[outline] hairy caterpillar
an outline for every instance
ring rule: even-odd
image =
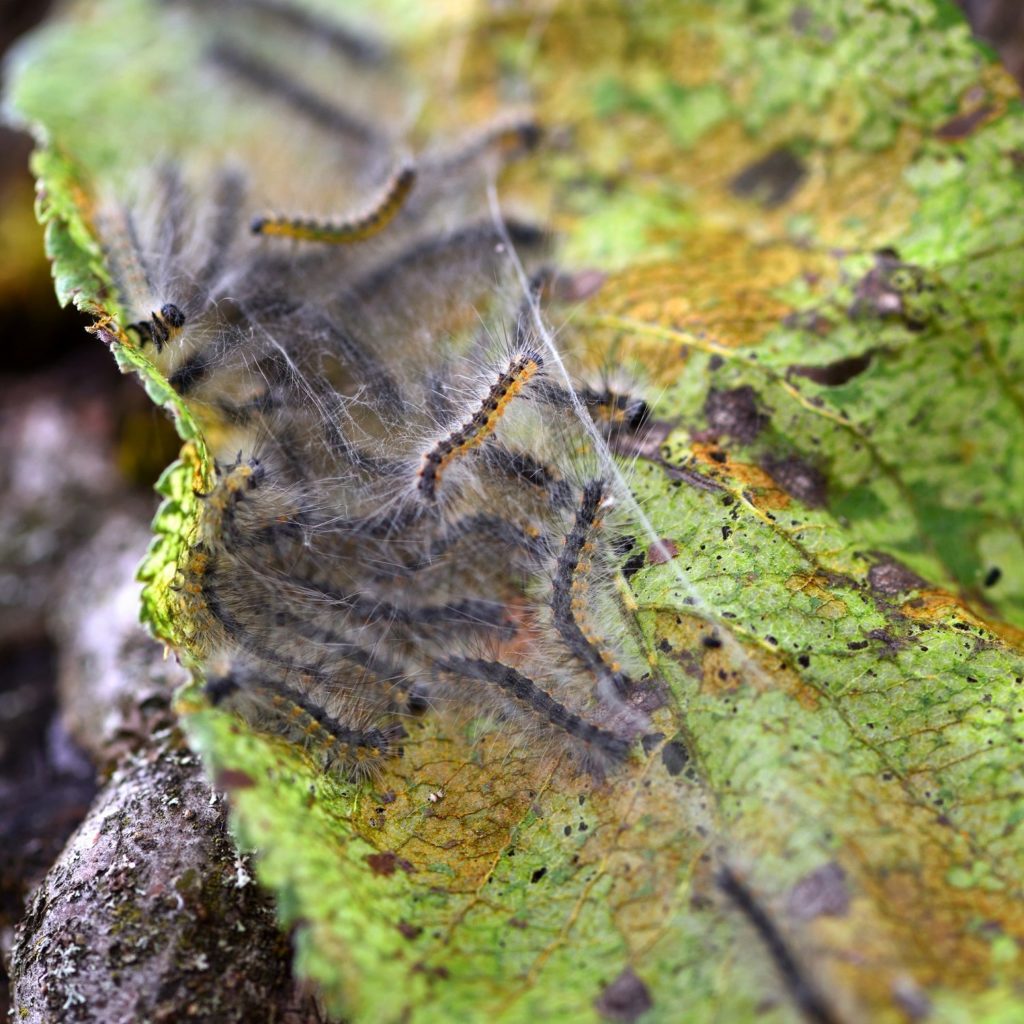
[[[531,380],[543,368],[543,358],[535,351],[527,350],[512,356],[505,367],[501,370],[479,405],[464,422],[438,441],[423,455],[418,474],[418,487],[424,498],[432,502],[436,497],[444,469],[455,460],[486,442],[493,433],[509,405]]]
[[[350,243],[367,239],[384,229],[398,213],[413,189],[416,177],[416,168],[411,164],[407,163],[402,165],[386,184],[380,196],[368,209],[339,223],[323,223],[310,220],[261,217],[255,219],[251,225],[254,234],[273,235],[300,240],[336,243]]]
[[[172,303],[165,303],[159,311],[152,312],[149,318],[129,325],[124,329],[135,331],[140,338],[142,346],[151,341],[159,354],[164,346],[184,325],[186,320],[185,315],[179,307]]]
[[[399,168],[362,210],[342,220],[252,217],[264,184],[260,164],[199,173],[169,161],[135,198],[112,198],[96,218],[133,336],[190,406],[215,455],[214,482],[203,494],[199,530],[176,584],[211,700],[314,750],[324,764],[361,776],[401,753],[402,720],[426,705],[440,716],[486,715],[513,722],[526,734],[546,737],[599,775],[624,760],[648,722],[640,706],[651,667],[636,636],[617,565],[633,525],[606,464],[608,438],[644,429],[649,407],[624,392],[558,377],[536,310],[552,291],[548,233],[528,221],[495,216],[488,190],[503,164],[534,149],[540,136],[532,118],[512,114],[450,146],[433,143],[412,162],[399,162],[387,134],[358,124],[287,74],[227,38],[210,51],[216,66],[283,101],[314,130],[345,141],[355,180],[371,181],[381,165]],[[264,17],[282,17],[283,7],[254,3]]]

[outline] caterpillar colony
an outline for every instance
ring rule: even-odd
[[[321,216],[279,216],[256,193],[262,168],[227,163],[197,177],[166,161],[136,198],[106,201],[96,221],[128,319],[127,340],[145,350],[193,412],[215,456],[215,480],[202,495],[199,528],[176,584],[183,620],[192,624],[208,700],[310,748],[324,765],[358,778],[400,755],[411,714],[491,718],[534,742],[549,741],[598,778],[622,764],[649,723],[643,710],[653,682],[621,572],[636,530],[608,451],[618,438],[645,430],[647,404],[596,380],[571,380],[539,312],[567,290],[566,277],[550,265],[550,236],[534,223],[498,214],[492,186],[504,165],[535,150],[542,134],[530,116],[508,115],[411,157],[405,143],[326,98],[227,31],[206,52],[207,67],[223,89],[248,89],[336,149],[339,176],[364,199]],[[230,5],[231,19],[254,16],[318,38],[371,99],[379,81],[394,91],[385,48],[284,5],[263,1]]]

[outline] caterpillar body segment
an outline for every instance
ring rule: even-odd
[[[133,331],[138,335],[142,347],[151,342],[159,355],[165,346],[186,323],[185,313],[174,303],[165,303],[159,310],[151,313],[148,319],[129,324],[124,330]]]
[[[231,666],[224,674],[208,676],[204,689],[209,700],[215,707],[238,700],[250,703],[249,713],[265,717],[289,738],[304,745],[316,754],[325,768],[337,768],[347,775],[357,777],[375,774],[385,760],[398,754],[400,741],[408,734],[398,722],[376,727],[344,722],[307,694],[269,673],[248,667]]]
[[[445,470],[453,461],[485,443],[493,434],[498,423],[511,403],[541,370],[544,364],[543,357],[535,351],[527,350],[512,357],[505,368],[501,371],[472,415],[450,433],[441,439],[423,455],[418,474],[418,489],[427,501],[435,500]]]
[[[254,234],[333,244],[343,244],[363,241],[378,234],[398,215],[414,186],[417,172],[414,165],[406,162],[393,176],[376,202],[366,210],[343,221],[335,222],[296,218],[259,217],[252,222],[252,230]]]
[[[631,745],[630,741],[612,731],[593,724],[561,703],[535,681],[512,667],[499,662],[476,658],[454,658],[438,663],[438,669],[495,686],[504,696],[512,700],[546,725],[562,732],[567,736],[613,761],[622,761],[627,755]]]

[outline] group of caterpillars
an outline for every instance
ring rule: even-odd
[[[642,400],[593,382],[570,385],[538,312],[566,279],[548,267],[550,238],[533,224],[492,216],[485,188],[505,163],[536,148],[540,132],[530,118],[501,118],[462,141],[409,159],[371,130],[343,130],[356,116],[311,100],[306,90],[219,40],[209,52],[213,72],[267,93],[343,147],[350,166],[394,169],[356,215],[336,219],[267,217],[251,198],[260,167],[225,168],[196,182],[176,162],[165,163],[143,200],[113,200],[96,219],[127,319],[125,339],[148,353],[195,415],[216,458],[214,482],[202,495],[198,531],[175,585],[210,700],[311,748],[325,764],[359,777],[401,753],[411,715],[436,712],[456,726],[481,717],[562,750],[598,776],[624,761],[649,722],[643,708],[652,675],[619,568],[635,541],[606,458],[595,451],[602,437],[643,431],[649,410]],[[294,17],[285,4],[236,2],[230,16]],[[338,60],[379,65],[387,52],[370,42],[356,50],[338,47]]]

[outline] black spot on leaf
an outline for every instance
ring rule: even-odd
[[[624,578],[628,580],[645,565],[646,559],[646,554],[642,551],[630,556],[623,564],[622,571]]]
[[[664,738],[664,733],[651,733],[644,735],[641,739],[641,743],[645,754],[649,755]]]
[[[746,167],[731,180],[730,185],[734,195],[757,202],[768,208],[780,206],[792,197],[806,176],[807,170],[803,161],[791,150],[781,146]]]
[[[841,386],[865,371],[871,364],[873,357],[873,350],[860,355],[837,360],[820,366],[810,365],[794,365],[789,367],[788,372],[791,375],[804,377],[820,385],[830,387]]]
[[[662,751],[662,761],[669,775],[676,776],[684,769],[689,760],[689,755],[683,743],[678,740],[673,740],[666,744]]]

